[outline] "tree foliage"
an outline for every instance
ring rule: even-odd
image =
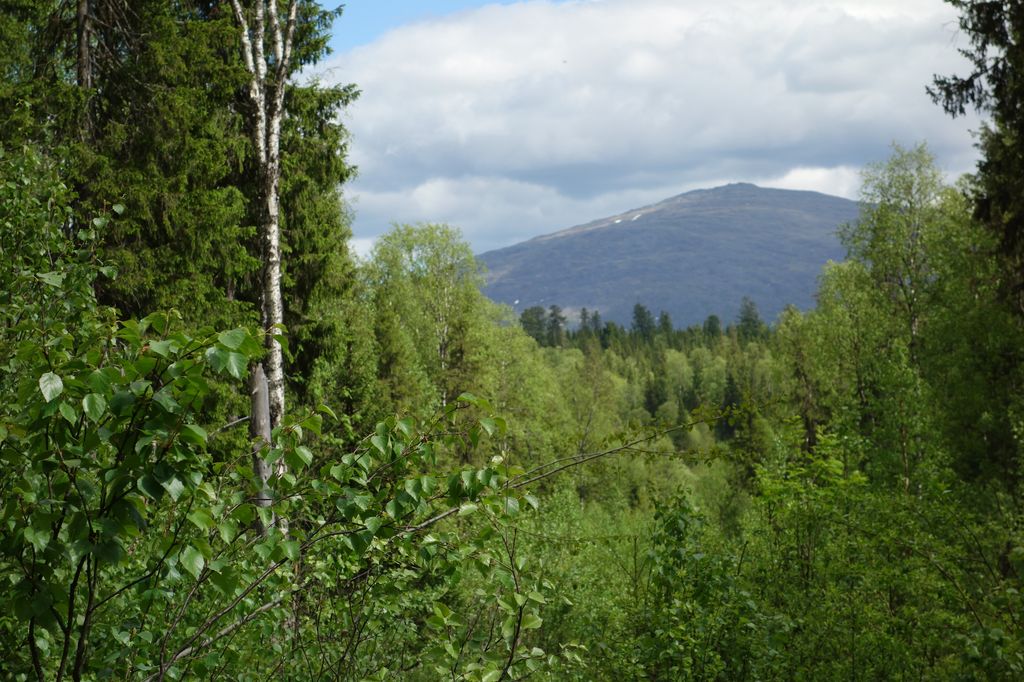
[[[1019,312],[1024,312],[1024,278],[1021,274],[1024,263],[1024,207],[1021,203],[1021,170],[1024,166],[1020,132],[1024,127],[1024,82],[1020,76],[1024,67],[1024,45],[1020,39],[1024,22],[1024,5],[1017,0],[946,0],[960,12],[959,27],[969,40],[969,47],[959,50],[972,64],[968,75],[936,76],[928,92],[952,116],[964,115],[969,107],[992,118],[981,129],[978,146],[982,153],[975,184],[971,189],[975,215],[997,235],[1004,262],[1003,277],[1003,293]]]
[[[293,83],[283,94],[280,195],[289,407],[268,437],[244,437],[243,382],[266,354],[268,329],[259,315],[262,249],[255,236],[267,209],[253,148],[236,16],[221,2],[94,2],[13,2],[0,20],[9,48],[0,57],[0,141],[0,600],[0,671],[15,679],[182,678],[406,680],[837,679],[1019,679],[1024,675],[1021,435],[1024,431],[1019,313],[1006,303],[1012,272],[1013,112],[1002,108],[1015,96],[1017,4],[961,2],[977,75],[943,82],[953,108],[980,104],[994,115],[979,176],[949,188],[925,147],[900,148],[864,174],[862,219],[840,230],[849,258],[824,267],[815,308],[764,321],[749,298],[727,328],[717,315],[682,330],[638,303],[630,329],[602,320],[600,311],[531,307],[518,316],[481,295],[482,273],[460,232],[446,225],[395,226],[365,262],[352,259],[338,184],[351,176],[339,113],[357,94],[353,88]],[[294,71],[323,57],[331,13],[305,0],[296,4]]]
[[[70,211],[61,202],[64,191],[38,156],[28,151],[4,163],[4,251],[19,259],[5,273],[8,296],[0,344],[12,351],[5,374],[0,442],[5,496],[0,564],[4,600],[17,606],[0,620],[6,671],[40,677],[216,675],[221,671],[265,666],[288,678],[334,674],[362,678],[447,672],[482,680],[556,664],[540,649],[526,645],[540,623],[545,587],[531,578],[506,522],[533,499],[522,495],[526,477],[495,460],[482,467],[462,467],[446,478],[436,473],[439,457],[505,431],[485,402],[465,393],[430,421],[388,419],[349,453],[313,453],[303,436],[321,434],[323,419],[318,413],[285,419],[260,457],[289,463],[276,477],[273,508],[259,504],[259,486],[245,450],[223,458],[207,447],[218,436],[194,421],[216,375],[240,381],[263,345],[259,336],[243,328],[195,335],[177,331],[174,315],[153,314],[141,320],[115,321],[111,310],[96,305],[92,285],[99,271],[92,259],[93,227],[68,235]],[[477,595],[490,606],[463,617],[451,609],[461,598],[451,590],[466,569],[483,576]],[[382,654],[389,637],[415,631],[421,622],[451,638],[424,641],[399,660]],[[454,515],[481,519],[462,530],[434,527]],[[285,514],[291,522],[287,535],[268,523],[271,514]],[[475,420],[453,419],[466,410],[475,412]]]

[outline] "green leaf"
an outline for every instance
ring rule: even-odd
[[[317,435],[322,435],[322,429],[323,417],[318,414],[313,414],[302,420],[301,425],[302,427],[311,431]]]
[[[220,347],[209,347],[205,353],[205,357],[210,366],[214,371],[219,372],[223,371],[227,365],[229,352]]]
[[[152,327],[158,334],[165,334],[168,327],[168,318],[166,314],[161,312],[155,312],[147,316],[140,321],[142,328]]]
[[[26,527],[24,530],[24,538],[35,548],[37,552],[41,552],[45,549],[49,542],[50,537],[48,532],[36,529],[32,527]]]
[[[52,271],[53,272],[37,273],[35,274],[41,281],[50,286],[57,287],[62,286],[65,276],[63,273]]]
[[[360,533],[356,533],[346,536],[346,540],[357,556],[362,556],[369,546],[369,544],[372,539],[372,534],[365,531]]]
[[[228,520],[221,523],[217,526],[219,534],[225,543],[231,543],[238,534],[238,528],[237,524],[229,520]]]
[[[121,546],[116,540],[109,540],[96,545],[93,550],[96,556],[103,561],[111,565],[117,565],[125,555]]]
[[[215,524],[211,516],[205,510],[195,510],[187,516],[188,520],[201,530],[207,531],[213,528]]]
[[[110,404],[111,411],[116,415],[120,416],[125,414],[135,403],[135,397],[130,391],[119,391],[113,395]]]
[[[276,547],[276,543],[269,541],[264,541],[253,546],[253,550],[261,560],[266,561],[272,554]],[[259,508],[259,515],[262,523],[266,528],[272,524],[272,512],[265,508]]]
[[[147,355],[143,355],[136,360],[133,365],[139,377],[144,377],[154,370],[158,361],[154,357]],[[135,389],[135,384],[145,384],[146,389],[153,382],[141,379],[132,382],[132,389],[138,396],[144,391]]]
[[[375,434],[370,440],[372,445],[381,453],[384,454],[386,453],[386,441],[379,434]]]
[[[414,502],[418,502],[420,500],[421,486],[419,479],[407,479],[404,483],[404,488],[407,494],[412,498]]]
[[[218,340],[222,345],[230,350],[235,351],[239,349],[245,341],[248,336],[248,332],[242,328],[238,328],[223,332],[218,335]]]
[[[297,541],[289,541],[283,542],[279,545],[283,551],[284,555],[291,561],[297,561],[300,556],[300,543]]]
[[[75,424],[78,420],[78,416],[73,407],[62,400],[58,408],[62,416],[71,424]]]
[[[51,372],[47,372],[40,377],[38,382],[40,390],[46,402],[50,402],[63,392],[64,386],[61,378],[57,375]]]
[[[295,453],[303,463],[307,466],[311,465],[313,461],[313,454],[308,447],[301,445],[295,448]]]
[[[523,618],[521,628],[525,630],[541,628],[542,620],[540,617],[533,613],[526,613]]]
[[[202,446],[206,444],[208,436],[207,432],[198,425],[190,424],[186,424],[181,428],[180,435],[181,440],[190,444]]]
[[[112,205],[111,209],[118,215],[122,215],[125,210],[125,205],[119,203]]]
[[[237,379],[243,379],[247,373],[248,360],[246,356],[240,353],[235,352],[231,352],[227,354],[226,363],[226,369],[231,376]]]
[[[274,513],[272,508],[264,506],[254,507],[257,515],[264,527],[268,527],[274,525]],[[266,551],[271,551],[272,547]],[[261,546],[257,545],[257,549]]]
[[[163,497],[164,489],[154,476],[148,474],[139,478],[137,482],[138,486],[144,494],[156,501],[158,501]]]
[[[502,670],[492,669],[485,673],[481,678],[481,682],[497,682],[500,678],[502,674]]]
[[[194,547],[190,545],[183,550],[179,556],[179,560],[182,566],[198,580],[205,564],[205,559],[200,551]]]
[[[490,418],[483,418],[479,422],[489,436],[493,436],[498,429],[498,427],[494,419]]]
[[[89,385],[93,392],[101,394],[106,394],[110,392],[112,388],[110,378],[106,373],[100,370],[96,370],[91,372],[87,380]]]
[[[96,393],[91,393],[83,397],[82,404],[85,414],[94,422],[98,422],[106,410],[107,404],[104,397]]]
[[[377,516],[368,518],[364,522],[364,524],[369,531],[375,535],[383,523],[383,519]]]
[[[149,351],[165,358],[169,357],[172,350],[177,345],[175,341],[169,339],[167,340],[149,342]]]
[[[287,337],[283,334],[276,334],[272,337],[280,346],[282,350],[283,355],[290,361],[294,359],[290,352],[289,345]]]
[[[161,483],[161,485],[170,495],[173,501],[177,501],[185,489],[184,485],[179,478],[175,476]]]
[[[176,414],[181,410],[180,405],[176,402],[171,393],[171,386],[166,386],[153,395],[153,401],[159,405],[166,411],[172,414]]]
[[[516,618],[513,614],[505,619],[502,625],[502,636],[506,639],[511,639],[515,633],[516,623]]]

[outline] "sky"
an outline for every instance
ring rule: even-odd
[[[973,169],[976,159],[972,132],[981,125],[976,117],[949,119],[924,91],[934,74],[964,73],[967,65],[957,52],[967,41],[957,30],[956,13],[940,0],[537,0],[497,3],[468,0],[350,0],[334,28],[334,54],[318,67],[323,82],[357,83],[362,94],[343,116],[351,135],[350,155],[360,173],[343,191],[355,213],[353,245],[362,256],[393,223],[439,222],[459,227],[477,254],[642,206],[694,189],[743,182],[857,198],[862,168],[886,159],[893,144],[927,143],[950,179]]]

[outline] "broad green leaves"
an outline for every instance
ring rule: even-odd
[[[509,480],[521,471],[495,455],[507,427],[486,402],[469,394],[448,399],[448,408],[426,421],[388,418],[353,448],[341,449],[332,408],[285,416],[264,456],[271,466],[266,482],[253,473],[251,447],[239,430],[221,436],[228,424],[203,422],[219,391],[240,391],[239,381],[263,352],[265,338],[243,328],[186,330],[174,310],[120,322],[94,304],[92,283],[99,271],[87,253],[71,254],[54,243],[30,252],[60,255],[61,264],[29,263],[21,280],[2,272],[8,290],[26,293],[3,313],[0,436],[3,539],[0,543],[0,599],[17,607],[0,624],[3,637],[36,647],[16,655],[10,669],[32,676],[32,656],[36,654],[46,677],[56,677],[62,651],[83,644],[82,677],[106,670],[133,678],[152,675],[155,663],[185,651],[180,664],[166,671],[168,676],[241,670],[248,657],[265,655],[259,633],[276,631],[299,588],[307,604],[295,624],[300,638],[316,638],[320,621],[335,633],[357,626],[380,638],[421,624],[423,602],[451,604],[437,609],[447,632],[432,663],[458,666],[469,680],[492,676],[511,652],[516,672],[541,660],[525,642],[542,621],[543,586],[530,579],[521,558],[503,559],[503,541],[515,510],[528,506]],[[463,578],[477,582],[482,575],[489,591],[478,602],[496,613],[498,596],[522,609],[521,636],[509,641],[474,624],[451,591]],[[489,645],[490,652],[452,659],[460,635]],[[25,230],[24,239],[62,237],[59,232]],[[519,606],[513,582],[526,584],[527,605]],[[324,643],[333,658],[351,657],[333,641]],[[89,224],[89,231],[116,227],[116,219]],[[236,635],[218,639],[215,633],[238,622]],[[487,451],[479,464],[465,455]],[[366,601],[345,601],[365,590]],[[69,266],[73,255],[90,265]],[[466,458],[458,468],[442,464]],[[201,646],[187,654],[190,641]]]
[[[222,332],[218,335],[218,342],[226,348],[233,351],[239,350],[249,337],[248,333],[243,329],[236,329],[228,331]]]
[[[493,567],[497,592],[509,593],[512,573],[501,572],[500,545],[487,524],[504,524],[520,507],[518,492],[505,486],[517,471],[497,456],[487,467],[462,467],[445,481],[432,474],[439,452],[452,453],[503,435],[505,425],[483,400],[467,394],[425,427],[409,418],[385,420],[353,450],[341,455],[323,448],[325,408],[311,414],[286,416],[265,456],[271,466],[283,459],[289,467],[270,476],[274,507],[257,504],[254,494],[261,486],[252,473],[249,453],[209,453],[216,441],[193,413],[211,391],[207,377],[240,378],[263,345],[246,330],[193,336],[175,330],[174,316],[154,315],[137,322],[125,322],[93,341],[105,354],[86,347],[78,355],[66,354],[51,370],[32,373],[36,398],[13,416],[25,471],[2,518],[18,540],[0,547],[9,566],[25,566],[19,599],[44,603],[55,593],[57,603],[98,603],[103,624],[91,633],[95,657],[121,657],[140,672],[154,653],[140,642],[136,653],[125,650],[121,620],[127,624],[141,607],[150,610],[149,628],[168,631],[176,642],[190,628],[201,626],[207,605],[226,604],[242,591],[260,586],[260,598],[285,600],[291,592],[288,565],[302,561],[313,592],[336,582],[339,570],[354,576],[372,566],[402,566],[385,570],[375,582],[393,596],[417,576],[456,575],[469,566]],[[540,626],[543,597],[533,585],[529,608],[520,616],[523,634]],[[440,608],[444,627],[478,638],[471,621]],[[473,675],[494,672],[499,658],[466,659],[461,665]],[[453,528],[465,523],[486,524],[476,540],[465,544]],[[184,608],[180,624],[173,615],[190,592],[201,596],[202,609]],[[73,581],[76,572],[91,561],[95,577],[87,586]],[[504,651],[527,651],[521,637],[501,640]],[[396,613],[412,614],[414,601],[395,600]],[[274,522],[280,516],[293,521],[286,535]],[[446,657],[457,651],[451,641],[437,650]],[[16,627],[25,628],[35,612],[29,608]],[[75,627],[65,635],[54,626],[52,637],[80,636]],[[248,602],[239,607],[237,618],[260,604]],[[323,605],[320,617],[330,619],[333,607]],[[76,510],[67,521],[58,520],[67,509]],[[449,511],[475,512],[465,519]],[[47,652],[61,649],[48,639]],[[522,561],[512,568],[521,577]]]
[[[106,398],[102,395],[95,393],[89,393],[82,400],[82,406],[85,413],[93,422],[98,422],[105,412],[107,405]]]
[[[51,402],[55,398],[63,392],[64,387],[62,379],[56,374],[52,372],[47,372],[39,377],[38,383],[40,391],[47,402]]]
[[[542,619],[534,613],[529,613],[524,616],[521,627],[525,630],[537,629],[541,627]]]
[[[180,564],[195,578],[199,577],[206,563],[205,558],[199,550],[192,546],[187,546],[182,551],[179,557]]]
[[[237,379],[241,379],[246,376],[248,360],[246,356],[241,353],[235,352],[228,350],[224,347],[219,346],[217,347],[211,347],[207,352],[207,359],[213,369],[218,372],[226,371],[231,376]]]
[[[191,424],[186,424],[181,427],[180,436],[181,440],[192,445],[199,446],[204,446],[208,438],[208,434],[204,429],[197,425]]]
[[[61,287],[64,281],[64,275],[57,272],[36,273],[39,280],[52,287],[57,288]]]
[[[97,657],[111,655],[119,635],[102,629],[92,632],[82,619],[59,628],[57,619],[70,602],[79,611],[94,603],[98,615],[131,614],[165,599],[172,591],[213,571],[222,587],[245,578],[218,556],[239,536],[239,522],[230,516],[245,506],[228,507],[224,495],[246,481],[234,466],[215,488],[205,481],[214,465],[206,448],[210,435],[191,420],[210,390],[206,377],[217,374],[242,376],[250,357],[221,345],[219,335],[191,336],[174,330],[174,315],[152,315],[142,320],[113,324],[94,313],[80,318],[74,331],[63,330],[61,321],[46,317],[50,310],[19,302],[25,323],[15,331],[0,327],[0,348],[18,334],[18,357],[0,386],[3,393],[2,485],[9,494],[1,511],[6,540],[0,544],[0,595],[5,601],[22,600],[29,605],[14,621],[0,621],[0,628],[24,629],[32,619],[42,628],[35,640],[44,670],[55,671],[63,637],[70,643],[91,635]],[[258,353],[261,345],[248,331],[236,330],[223,339],[236,349]],[[48,287],[68,286],[77,280],[74,268],[66,278],[41,278]],[[294,560],[299,554],[297,544],[281,544],[283,555]],[[220,368],[208,361],[211,354],[228,353],[228,362]],[[147,588],[140,592],[126,589],[134,583]],[[247,459],[240,470],[250,476]],[[312,459],[307,447],[299,456]],[[87,570],[89,581],[78,579]]]

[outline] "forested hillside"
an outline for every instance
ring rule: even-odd
[[[1016,680],[1024,677],[1024,392],[1018,87],[1017,3],[957,2],[978,72],[936,79],[934,96],[955,115],[975,105],[988,115],[977,174],[948,186],[925,145],[898,147],[864,172],[860,218],[839,233],[847,258],[822,270],[814,308],[764,319],[748,298],[735,319],[725,313],[681,329],[667,314],[636,304],[628,327],[587,312],[571,327],[557,304],[519,314],[484,297],[482,270],[456,228],[437,224],[395,226],[362,261],[349,252],[350,216],[339,189],[352,175],[341,114],[359,94],[357,87],[328,87],[299,74],[324,57],[333,14],[312,0],[25,2],[6,3],[0,22],[0,366],[0,660],[2,679],[675,680]]]

